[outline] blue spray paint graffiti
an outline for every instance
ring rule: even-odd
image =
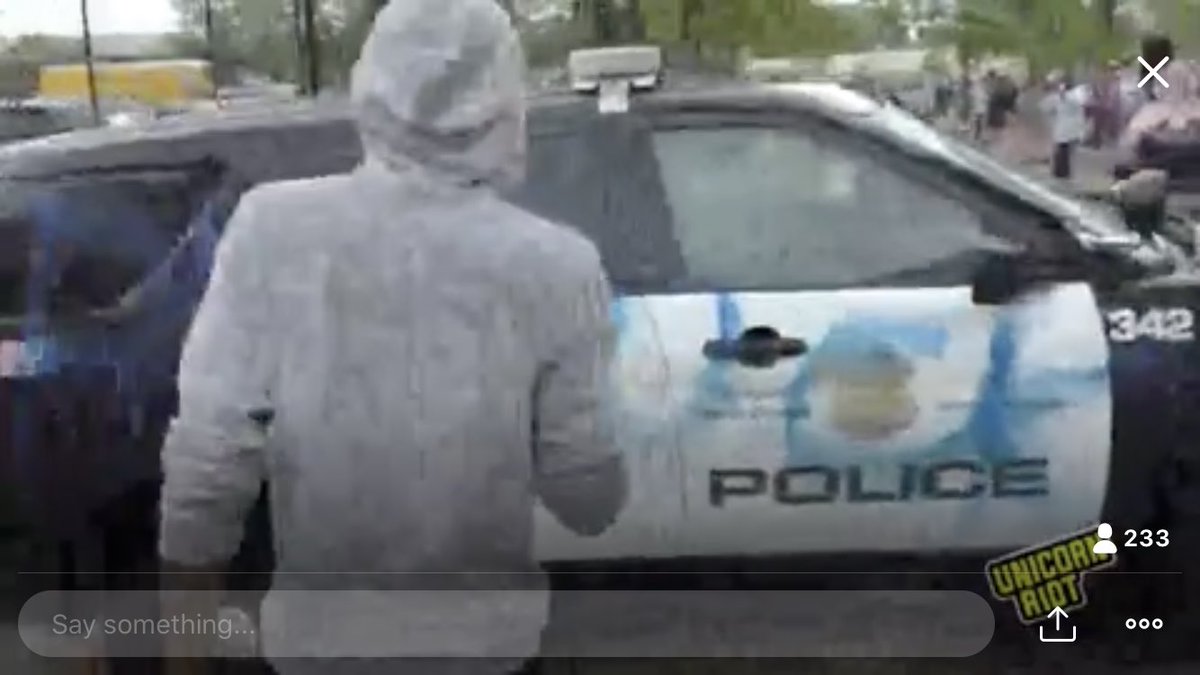
[[[969,438],[985,459],[995,460],[1013,457],[1019,452],[1012,438],[1007,402],[1015,363],[1017,358],[1016,329],[1011,315],[1004,313],[998,317],[991,337],[989,349],[989,366],[983,378],[976,396],[976,404],[968,423]]]
[[[917,457],[933,459],[973,455],[992,462],[1015,458],[1022,453],[1016,435],[1045,415],[1104,391],[1107,372],[1103,367],[1088,369],[1046,369],[1033,374],[1018,389],[1013,377],[1017,361],[1020,325],[1015,314],[999,314],[989,337],[988,365],[973,398],[965,427],[948,430],[941,440],[919,447],[894,449],[888,461]],[[845,368],[850,375],[896,362],[877,357],[888,353],[901,362],[913,357],[940,358],[949,336],[931,320],[883,323],[869,319],[852,319],[831,330],[808,362],[801,364],[787,394],[796,409],[808,409],[808,398],[813,382],[813,369],[833,363],[830,369]],[[833,447],[804,428],[805,416],[792,416],[786,421],[785,438],[789,466],[838,457],[845,448]]]
[[[949,337],[944,327],[931,321],[886,319],[864,316],[850,318],[833,325],[824,338],[798,366],[796,374],[785,392],[788,413],[785,417],[784,439],[789,464],[812,460],[811,453],[819,448],[821,442],[812,437],[803,426],[811,414],[809,395],[816,373],[822,369],[847,376],[871,378],[883,369],[900,366],[917,357],[939,358],[944,353]]]
[[[938,358],[942,356],[949,340],[947,330],[938,322],[921,319],[905,320],[866,316],[849,318],[832,326],[821,343],[811,354],[824,359],[843,359],[842,365],[852,367],[854,362],[863,356],[881,349],[897,350],[910,357]]]
[[[932,460],[967,455],[993,462],[1016,458],[1023,452],[1018,435],[1043,416],[1106,392],[1107,370],[1102,366],[1075,369],[1051,368],[1025,374],[1020,384],[1015,380],[1022,330],[1037,328],[1025,325],[1019,312],[999,313],[988,337],[988,364],[971,400],[944,404],[969,406],[966,422],[960,427],[946,430],[940,439],[911,447],[890,448],[886,462],[920,458]],[[786,404],[782,408],[784,459],[789,466],[845,460],[848,445],[814,433],[810,426],[812,411],[810,398],[817,378],[829,372],[836,376],[870,378],[888,370],[902,379],[914,359],[941,359],[951,339],[943,319],[936,316],[920,316],[907,319],[862,315],[850,317],[832,326],[821,341],[797,364],[795,373],[782,394]],[[708,363],[699,376],[687,413],[694,419],[712,419],[728,413],[738,402],[728,363]],[[735,298],[727,294],[716,296],[717,335],[723,338],[737,335],[743,326]]]
[[[729,378],[731,365],[727,362],[709,360],[700,374],[694,396],[688,404],[688,412],[704,417],[709,417],[736,401],[737,395]],[[741,312],[734,297],[727,293],[717,294],[714,300],[717,335],[720,340],[733,340],[738,338],[744,330]]]
[[[629,320],[628,311],[625,298],[621,297],[615,297],[610,306],[610,318],[614,329],[618,337],[624,336],[627,331]]]
[[[70,200],[56,193],[31,202],[30,215],[35,228],[35,252],[26,297],[26,312],[22,322],[21,377],[33,379],[58,378],[63,385],[49,391],[68,396],[95,390],[93,383],[111,378],[117,389],[111,393],[136,436],[144,431],[144,410],[150,396],[172,388],[178,349],[195,307],[205,290],[219,233],[213,204],[205,203],[179,243],[173,246],[165,229],[134,205],[127,208],[88,209],[89,204]],[[68,330],[54,324],[52,298],[74,251],[82,249],[138,264],[152,270],[131,295],[132,303],[116,322],[77,322]],[[36,458],[34,393],[20,388],[13,398],[13,426],[10,430],[18,472],[31,470]],[[39,404],[72,409],[55,401],[43,401]],[[71,421],[64,418],[63,425],[70,428]]]

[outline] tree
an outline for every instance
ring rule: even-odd
[[[919,8],[910,0],[868,0],[863,6],[861,25],[862,39],[867,45],[891,48],[901,47],[909,43],[909,27]]]
[[[572,14],[575,19],[585,25],[591,42],[595,44],[615,44],[639,41],[645,37],[645,27],[642,14],[641,0],[572,0]]]
[[[856,28],[839,12],[810,0],[642,0],[641,6],[648,38],[660,43],[689,44],[699,51],[709,47],[728,49],[747,48],[757,55],[766,56],[830,53],[844,49],[856,42]]]
[[[10,42],[6,51],[11,57],[21,60],[38,63],[47,63],[59,61],[77,60],[82,48],[81,40],[73,37],[64,37],[34,34],[20,36]]]
[[[309,69],[298,52],[294,27],[304,23],[302,13],[298,17],[293,0],[210,0],[212,9],[213,47],[218,63],[231,70],[240,67],[248,68],[282,81],[305,82]],[[382,5],[381,0],[311,0],[315,3],[313,20],[320,62],[318,66],[323,84],[339,86],[347,83],[350,67],[356,59],[375,14]],[[173,0],[186,28],[202,37],[204,29],[204,0]]]
[[[101,118],[94,66],[92,36],[90,25],[90,14],[88,0],[80,0],[80,7],[82,31],[83,53],[86,70],[87,89],[93,125],[100,125]]]
[[[1194,57],[1200,53],[1200,0],[1146,0],[1145,3],[1153,16],[1155,26],[1159,31],[1169,34],[1175,43],[1177,51],[1184,55]]]
[[[1091,7],[1092,3],[1081,0],[1062,0],[1055,2],[1040,0],[960,0],[953,22],[938,30],[934,41],[956,46],[961,62],[968,64],[987,54],[1010,54],[1027,58],[1032,74],[1041,73],[1053,68],[1068,68],[1087,62],[1096,63],[1119,56],[1129,46],[1129,37],[1118,33],[1115,19],[1110,23],[1108,15]]]
[[[1114,33],[1116,28],[1116,12],[1118,4],[1118,0],[1098,0],[1096,4],[1097,8],[1100,13],[1102,23],[1106,31],[1110,34]]]

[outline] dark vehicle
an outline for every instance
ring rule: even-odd
[[[0,144],[34,138],[68,131],[84,125],[87,121],[86,117],[69,105],[62,105],[26,100],[0,100]]]
[[[609,533],[590,541],[541,522],[542,558],[563,568],[651,569],[684,560],[702,569],[745,569],[803,557],[864,556],[902,573],[926,558],[985,556],[1035,545],[1107,521],[1118,531],[1169,530],[1172,546],[1149,553],[1139,564],[1194,569],[1200,492],[1200,351],[1194,318],[1200,309],[1200,276],[1180,247],[1156,233],[1135,234],[1114,205],[1082,199],[1019,173],[899,111],[832,84],[655,86],[658,77],[632,79],[652,91],[611,90],[576,81],[577,92],[540,93],[531,101],[529,177],[512,200],[587,233],[599,245],[619,297],[613,310],[621,335],[617,377],[633,476],[629,509]],[[101,531],[115,538],[107,570],[152,556],[158,444],[172,410],[174,365],[225,218],[247,185],[349,171],[361,158],[355,129],[339,107],[297,107],[159,120],[141,128],[84,131],[0,151],[0,230],[3,246],[5,369],[0,385],[5,476],[34,529],[57,541],[81,541]]]

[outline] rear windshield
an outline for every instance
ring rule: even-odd
[[[1039,175],[1025,167],[1010,164],[924,122],[905,112],[891,106],[879,110],[873,117],[881,127],[893,136],[893,140],[927,155],[941,158],[1024,200],[1032,205],[1068,219],[1067,225],[1086,229],[1084,233],[1103,237],[1117,237],[1128,236],[1129,232],[1120,214],[1112,207],[1097,201],[1084,199],[1065,184]]]
[[[199,172],[171,170],[75,176],[30,181],[0,180],[0,317],[11,319],[36,310],[53,316],[71,315],[111,306],[165,257],[185,230],[205,193]]]

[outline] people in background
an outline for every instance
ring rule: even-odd
[[[986,79],[987,83],[987,125],[992,134],[998,133],[1005,128],[1010,117],[1016,109],[1017,88],[1015,83],[1010,76],[993,71],[989,71]]]
[[[1141,167],[1166,169],[1173,177],[1196,174],[1195,153],[1189,149],[1200,146],[1200,75],[1193,61],[1176,58],[1174,45],[1168,36],[1152,35],[1142,40],[1142,58],[1152,67],[1158,67],[1158,77],[1147,77],[1149,73],[1143,65],[1138,78],[1147,80],[1143,86],[1146,98],[1124,129],[1118,149],[1120,153],[1116,163],[1116,172],[1119,177]]]
[[[1047,78],[1047,92],[1042,101],[1041,106],[1051,132],[1052,148],[1052,172],[1055,177],[1063,180],[1072,178],[1072,161],[1076,147],[1085,139],[1087,131],[1086,107],[1088,98],[1085,87],[1075,85],[1069,74],[1057,70]]]
[[[1091,144],[1095,147],[1101,147],[1116,141],[1120,131],[1119,123],[1120,113],[1119,63],[1112,61],[1098,71],[1092,85],[1090,110],[1092,122],[1090,137]]]
[[[1138,86],[1142,78],[1141,67],[1136,58],[1130,57],[1120,68],[1118,78],[1119,105],[1120,105],[1117,137],[1117,141],[1130,121],[1148,99],[1147,92]]]
[[[943,75],[935,78],[934,83],[933,111],[935,119],[941,119],[951,114],[954,100],[954,87],[952,79]]]
[[[986,121],[990,95],[990,83],[987,76],[994,75],[990,70],[987,75],[981,76],[977,75],[970,79],[968,94],[972,137],[977,141],[984,140],[987,125]]]
[[[1142,41],[1142,58],[1153,67],[1158,66],[1165,58],[1170,60],[1157,71],[1159,78],[1150,77],[1141,89],[1144,100],[1131,116],[1120,137],[1119,147],[1121,155],[1118,165],[1129,167],[1137,165],[1149,139],[1166,134],[1173,135],[1190,135],[1189,129],[1200,127],[1200,74],[1194,62],[1174,57],[1174,45],[1169,37],[1162,35],[1150,35]],[[1144,67],[1140,67],[1137,77],[1139,82],[1149,74]]]
[[[1158,77],[1150,77],[1142,87],[1150,100],[1167,102],[1187,100],[1196,97],[1198,83],[1194,67],[1190,62],[1176,58],[1174,45],[1170,37],[1160,34],[1153,34],[1143,39],[1141,49],[1143,59],[1152,67],[1158,67],[1157,73]],[[1145,67],[1141,65],[1139,81],[1150,74]],[[1165,59],[1166,63],[1159,67]]]

